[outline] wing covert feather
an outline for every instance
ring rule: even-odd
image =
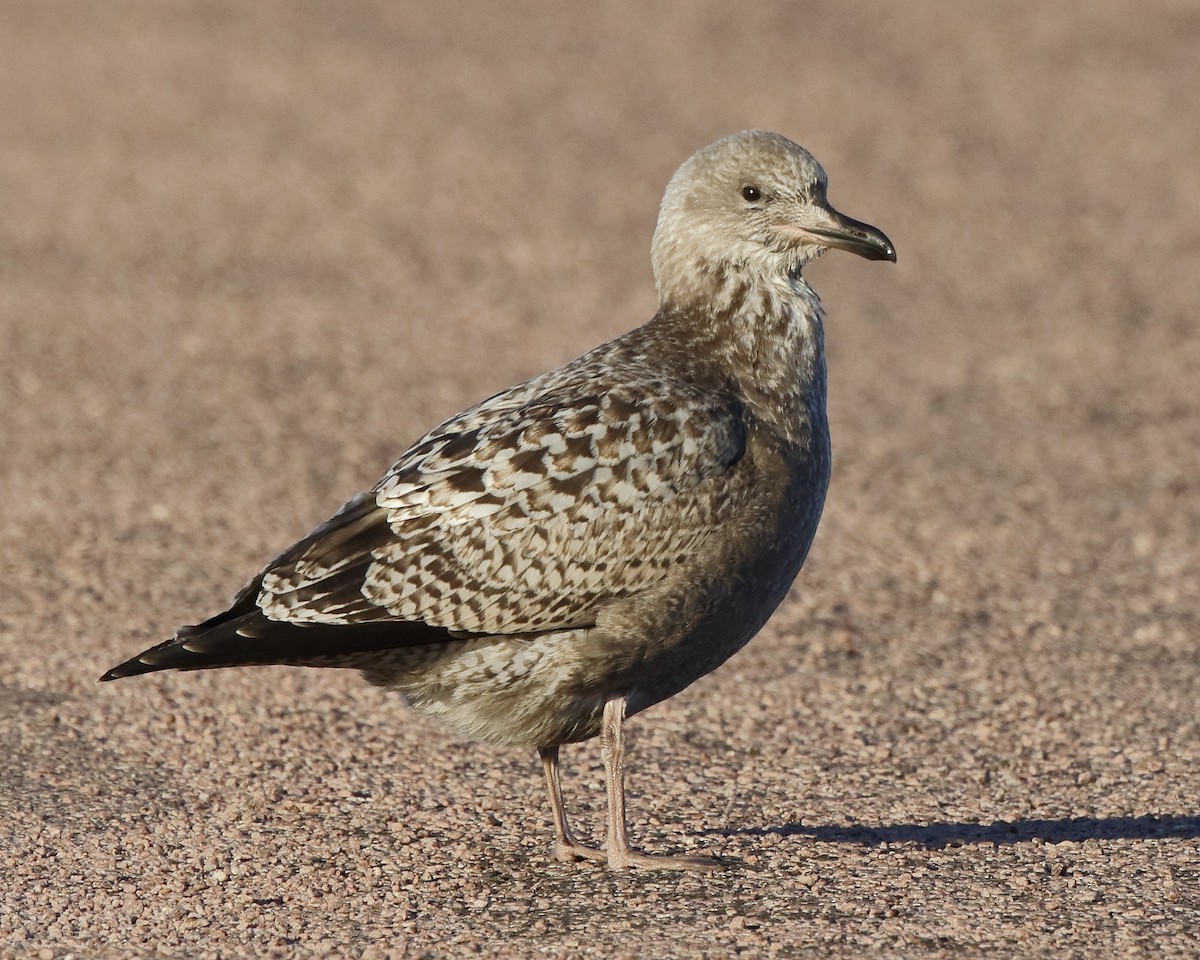
[[[346,511],[348,529],[331,520],[265,571],[257,603],[270,618],[295,622],[346,623],[386,620],[416,621],[465,633],[527,632],[590,625],[601,602],[647,589],[695,552],[737,505],[738,485],[723,482],[718,496],[708,482],[728,473],[745,453],[746,428],[737,400],[648,378],[596,384],[592,391],[572,389],[565,403],[555,371],[463,412],[417,442],[375,486],[374,507]]]

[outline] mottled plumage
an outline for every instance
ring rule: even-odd
[[[705,493],[705,482],[726,473],[744,452],[745,428],[737,402],[691,389],[674,391],[628,343],[615,341],[566,368],[572,374],[523,385],[447,422],[410,449],[375,487],[375,513],[363,517],[353,542],[318,540],[296,562],[273,568],[264,578],[258,603],[268,617],[296,622],[351,623],[385,619],[413,620],[469,633],[508,634],[593,625],[598,604],[638,593],[662,579],[666,569],[685,561],[733,505],[715,503]]]
[[[710,867],[700,858],[650,857],[632,850],[624,833],[621,721],[673,694],[721,664],[757,632],[784,596],[801,565],[817,528],[830,470],[821,307],[799,269],[828,246],[842,247],[873,259],[896,259],[890,243],[878,230],[841,216],[826,204],[824,172],[806,151],[778,135],[749,130],[717,142],[693,156],[671,179],[662,206],[652,252],[661,305],[652,321],[556,370],[505,390],[443,423],[409,448],[371,491],[349,501],[336,516],[269,563],[237,596],[229,610],[114,668],[104,680],[151,671],[269,663],[353,667],[469,737],[539,748],[550,791],[561,858],[606,858],[611,866]],[[601,734],[611,805],[606,852],[579,845],[567,827],[558,780],[558,746]]]

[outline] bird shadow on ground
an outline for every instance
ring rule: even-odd
[[[812,826],[796,823],[771,826],[710,830],[703,832],[728,836],[809,836],[821,842],[856,844],[871,846],[889,843],[911,843],[932,849],[971,844],[1006,844],[1025,843],[1037,839],[1050,843],[1113,839],[1200,839],[1200,816],[1170,815],[1144,815],[1133,817],[1083,817],[997,821],[988,824],[967,822],[904,823],[878,826],[839,824]]]

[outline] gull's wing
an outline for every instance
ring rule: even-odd
[[[638,593],[660,581],[672,566],[687,560],[737,505],[738,485],[723,484],[720,496],[709,482],[730,472],[744,452],[746,429],[737,400],[647,378],[607,377],[594,382],[553,384],[521,402],[504,393],[444,424],[409,450],[369,494],[352,501],[339,515],[271,563],[258,581],[257,605],[270,620],[302,624],[358,624],[400,621],[471,634],[517,633],[589,625],[602,602]]]

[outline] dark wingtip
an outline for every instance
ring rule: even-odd
[[[98,682],[107,682],[134,675],[140,671],[125,669],[126,665],[124,665],[112,668],[99,678]]]
[[[161,665],[147,663],[142,658],[146,655],[144,653],[111,669],[99,678],[99,682],[106,682],[164,669]]]

